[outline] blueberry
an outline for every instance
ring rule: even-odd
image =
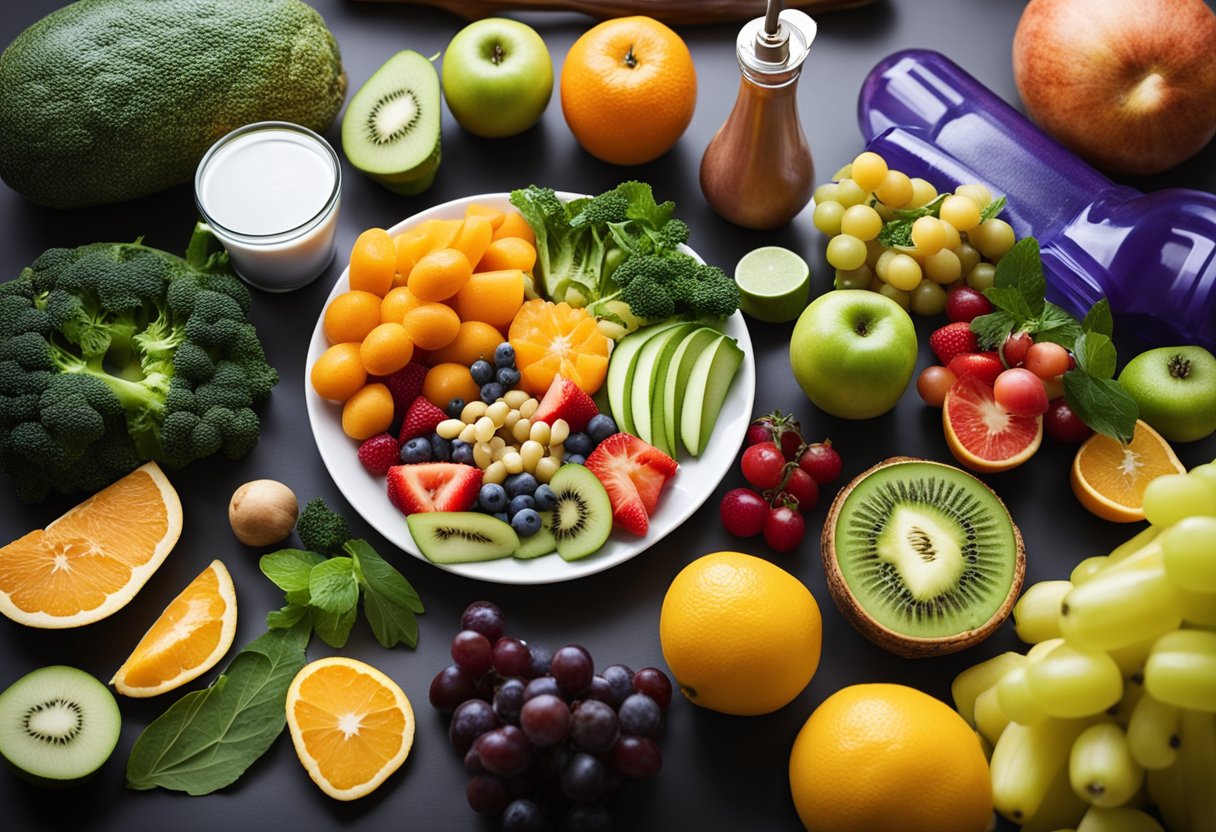
[[[520,495],[532,495],[538,487],[538,483],[535,477],[529,473],[526,472],[522,473],[509,475],[504,482],[505,489],[508,496],[513,498]]]
[[[459,418],[465,406],[466,402],[461,398],[457,397],[450,400],[446,408],[446,414],[452,418]]]
[[[493,404],[504,395],[505,391],[504,386],[497,382],[490,382],[482,385],[480,389],[480,399],[487,404]]]
[[[432,434],[429,438],[431,450],[431,455],[434,460],[447,462],[451,460],[451,441],[443,438],[436,434]]]
[[[617,426],[610,416],[600,413],[590,419],[587,430],[593,440],[597,443],[601,442],[618,431]]]
[[[554,509],[556,505],[556,495],[548,484],[539,484],[533,495],[535,501],[536,509],[540,511],[546,511]]]
[[[509,342],[503,342],[498,345],[494,354],[494,361],[496,366],[500,368],[515,367],[515,351]]]
[[[479,493],[479,503],[483,510],[490,513],[503,511],[507,505],[508,496],[502,485],[489,483],[482,486]]]
[[[584,432],[574,432],[569,435],[564,443],[565,451],[569,454],[577,454],[585,457],[591,453],[595,446],[596,442],[592,439],[590,435]]]
[[[494,374],[494,369],[489,362],[483,359],[474,362],[470,367],[470,373],[474,381],[479,385],[483,385],[488,383],[493,380]]]
[[[430,461],[432,457],[431,443],[427,437],[415,437],[404,444],[400,452],[400,457],[403,463],[410,464]]]
[[[529,537],[539,531],[541,524],[541,519],[537,511],[529,507],[525,507],[512,514],[510,524],[520,538]],[[515,498],[518,500],[526,498]],[[511,504],[514,505],[514,499]]]
[[[579,454],[567,454],[563,456],[562,464],[576,464],[581,465],[585,464],[586,460],[584,456]]]
[[[522,510],[529,509],[536,509],[535,500],[533,496],[529,494],[522,494],[512,498],[507,508],[507,513],[509,517],[513,517]]]
[[[475,465],[472,447],[470,444],[457,439],[451,441],[451,448],[450,461],[457,463],[468,465]]]
[[[510,521],[508,516],[506,512],[495,512],[492,516],[497,519],[505,523],[509,523]]]
[[[496,379],[499,384],[508,389],[513,388],[520,380],[520,373],[515,367],[503,367],[496,370]]]

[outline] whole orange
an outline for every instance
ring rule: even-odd
[[[661,156],[675,144],[690,123],[696,102],[696,76],[691,54],[679,35],[662,23],[644,15],[606,20],[586,32],[570,47],[561,72],[560,88],[563,113],[578,142],[591,154],[607,162],[620,165],[639,165]]]
[[[794,741],[789,768],[792,795],[800,819],[809,832],[876,832],[883,829],[904,832],[984,832],[993,818],[992,789],[988,765],[977,735],[955,710],[921,691],[897,684],[861,684],[847,687],[830,696],[813,712]]]

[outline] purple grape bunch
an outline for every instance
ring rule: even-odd
[[[430,684],[430,704],[450,718],[449,737],[470,775],[465,795],[474,812],[499,815],[503,832],[533,832],[552,828],[572,832],[606,832],[613,827],[607,806],[626,780],[656,776],[663,762],[658,740],[672,695],[672,683],[663,671],[649,666],[636,672],[621,664],[610,665],[596,675],[591,654],[581,645],[566,645],[554,651],[507,635],[505,618],[497,605],[477,600],[465,610],[451,648],[453,664],[440,671]]]

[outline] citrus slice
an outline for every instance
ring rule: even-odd
[[[16,622],[38,628],[69,628],[94,622],[109,616],[126,605],[159,567],[178,540],[182,522],[181,504],[176,492],[156,463],[147,463],[74,507],[43,529],[34,530],[0,549],[0,611]]]
[[[535,298],[522,304],[510,325],[508,339],[515,350],[517,367],[521,375],[521,386],[534,396],[542,396],[558,374],[571,380],[590,395],[603,384],[608,368],[609,338],[601,333],[594,317],[584,309],[577,309],[564,302],[556,304]]]
[[[764,246],[749,252],[737,263],[734,276],[740,292],[740,306],[747,315],[760,321],[776,323],[792,321],[799,316],[808,303],[810,279],[809,266],[803,258],[788,249],[778,246]]]
[[[992,386],[972,375],[965,375],[956,381],[947,393],[943,408],[943,425],[947,444],[955,457],[961,464],[975,471],[991,473],[1008,470],[1022,464],[1036,452],[1041,442],[1043,432],[1041,416],[1015,416],[995,401]]]
[[[1127,446],[1104,434],[1095,434],[1081,445],[1073,461],[1070,479],[1074,493],[1085,508],[1099,517],[1114,522],[1137,522],[1145,519],[1142,503],[1145,488],[1150,481],[1164,474],[1185,473],[1185,469],[1166,440],[1142,420],[1137,420],[1132,440]]]
[[[288,690],[286,702],[286,719],[298,757],[314,782],[328,795],[339,800],[352,800],[369,794],[401,766],[411,750],[415,728],[414,715],[408,698],[395,682],[380,671],[362,662],[344,657],[331,657],[314,661],[300,670]]]
[[[154,696],[176,688],[196,678],[210,669],[224,656],[232,644],[237,624],[237,604],[232,580],[223,563],[216,559],[169,604],[110,681],[119,692],[127,696],[140,698]]]

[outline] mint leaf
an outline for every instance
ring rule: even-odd
[[[352,558],[347,557],[335,557],[314,566],[310,573],[308,587],[310,595],[310,603],[313,607],[329,613],[342,614],[356,606],[358,600],[359,588],[355,577]]]
[[[1007,203],[1006,197],[1002,196],[997,199],[989,203],[980,213],[980,224],[997,216],[1003,210]]]
[[[1029,329],[1032,333],[1036,342],[1049,341],[1071,349],[1077,339],[1082,333],[1082,328],[1071,314],[1055,304],[1046,301],[1043,310]]]
[[[1078,417],[1097,432],[1110,436],[1125,444],[1131,442],[1139,412],[1136,402],[1122,386],[1111,378],[1094,378],[1087,375],[1078,368],[1065,373],[1063,377],[1066,402]]]
[[[1011,315],[1017,325],[1015,328],[1020,328],[1023,323],[1035,317],[1035,313],[1020,288],[1016,286],[994,286],[984,290],[983,294],[992,304],[996,308],[1004,311]]]
[[[302,625],[288,629],[271,630],[238,653],[222,675],[208,688],[185,695],[155,720],[138,736],[127,762],[127,787],[139,790],[161,787],[194,795],[207,794],[234,783],[271,745],[285,726],[285,704],[287,691],[293,678],[305,664],[305,651],[311,631]]]
[[[309,613],[309,606],[289,603],[280,609],[272,611],[267,614],[266,622],[268,629],[284,629],[292,627]]]
[[[1113,338],[1113,320],[1108,299],[1102,298],[1091,307],[1081,324],[1081,329],[1085,332],[1093,332]]]
[[[357,606],[352,606],[348,609],[339,613],[333,613],[317,607],[312,608],[312,619],[313,627],[318,636],[330,646],[337,649],[344,647],[354,623],[357,611]]]
[[[971,330],[976,336],[980,348],[986,350],[996,349],[1010,335],[1017,323],[1013,315],[1005,311],[998,311],[979,316],[972,320],[970,326]]]
[[[1117,364],[1117,354],[1113,343],[1109,337],[1096,332],[1087,332],[1076,340],[1073,351],[1078,366],[1086,375],[1096,379],[1109,379],[1113,377]]]
[[[259,567],[263,574],[282,590],[288,592],[305,589],[309,586],[309,574],[313,567],[325,561],[322,556],[312,552],[294,549],[284,549],[262,556],[259,560]]]
[[[390,648],[401,642],[412,648],[417,646],[418,627],[415,615],[425,611],[418,595],[402,574],[381,558],[365,540],[352,540],[345,543],[344,550],[354,559],[356,575],[363,590],[364,611],[374,635],[382,646]]]
[[[985,296],[991,298],[988,293],[998,288],[1016,288],[1030,313],[1023,317],[1030,318],[1042,314],[1045,302],[1044,297],[1046,282],[1043,272],[1037,240],[1031,236],[1015,243],[1001,259],[995,268],[994,287],[984,291]],[[1009,309],[1008,305],[1001,307]]]
[[[888,247],[909,247],[913,245],[911,237],[912,221],[895,219],[886,223],[880,231],[876,239],[882,245]]]

